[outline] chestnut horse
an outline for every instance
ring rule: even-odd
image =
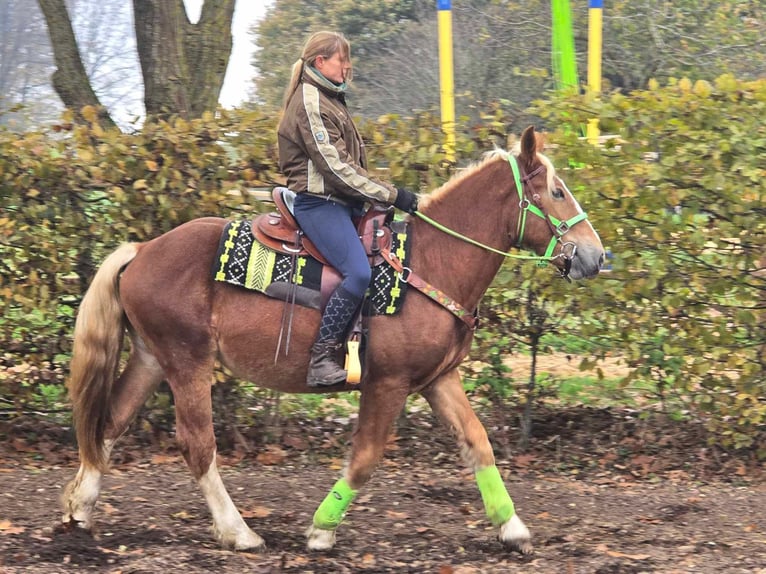
[[[69,386],[81,461],[78,473],[63,491],[63,521],[88,529],[92,524],[92,516],[113,444],[162,380],[167,381],[175,399],[177,443],[210,508],[215,533],[222,545],[240,550],[262,548],[264,540],[247,526],[231,499],[217,470],[211,399],[212,371],[217,360],[239,377],[266,388],[292,393],[352,390],[350,385],[311,390],[305,383],[311,345],[318,329],[321,314],[312,308],[297,307],[294,314],[290,355],[274,361],[284,302],[213,280],[211,271],[225,220],[211,217],[194,220],[148,242],[122,245],[103,262],[84,298],[77,317]],[[421,217],[411,217],[412,251],[408,268],[464,308],[474,311],[511,248],[517,246],[547,257],[565,275],[577,279],[596,276],[604,259],[603,245],[582,210],[539,148],[539,138],[531,127],[524,132],[516,155],[497,150],[420,201]],[[467,464],[473,469],[489,520],[498,528],[500,541],[524,554],[532,551],[530,533],[517,514],[499,473],[488,437],[465,395],[458,368],[470,348],[473,330],[445,307],[411,287],[399,314],[370,318],[365,377],[360,386],[360,408],[346,468],[315,514],[307,533],[309,550],[328,550],[335,544],[335,532],[357,491],[365,485],[382,456],[393,423],[411,393],[421,393],[444,424],[453,432]],[[132,344],[123,372],[118,373],[124,332]]]

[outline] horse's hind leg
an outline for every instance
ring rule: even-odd
[[[533,548],[531,542],[529,531],[515,512],[515,508],[496,467],[494,456],[486,431],[470,405],[463,389],[457,369],[443,375],[422,393],[439,418],[445,423],[455,436],[466,464],[473,468],[487,514],[493,525],[499,528],[499,538],[507,546],[524,554],[532,553]]]
[[[216,449],[212,413],[211,384],[212,365],[189,372],[179,373],[168,378],[174,395],[176,415],[176,434],[179,447],[193,475],[199,484],[213,517],[213,530],[216,536],[224,547],[240,550],[258,549],[264,546],[263,539],[248,527],[228,494],[218,471],[216,461]]]
[[[125,432],[139,410],[163,378],[163,372],[156,359],[152,356],[138,337],[132,334],[132,351],[126,367],[116,382],[110,399],[111,421],[106,431],[103,448],[108,459],[115,441]],[[87,529],[92,527],[92,512],[100,494],[102,475],[101,471],[92,466],[82,463],[75,478],[66,485],[62,494],[63,522]]]

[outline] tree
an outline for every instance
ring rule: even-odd
[[[26,2],[19,0],[0,0],[0,77],[0,124],[9,124],[22,125],[26,124],[25,115],[32,114],[39,115],[56,106],[48,87],[51,62],[49,45],[44,37],[45,22],[38,10],[30,10]]]
[[[355,77],[352,97],[353,111],[371,119],[385,113],[411,114],[413,110],[435,110],[439,104],[439,65],[436,11],[433,2],[341,2],[278,0],[254,30],[255,42],[261,48],[254,56],[258,102],[278,107],[291,68],[308,33],[322,27],[341,30],[351,41],[355,67]],[[604,11],[603,75],[606,85],[626,91],[645,88],[649,79],[687,76],[711,80],[727,70],[745,79],[761,77],[766,69],[766,9],[762,2],[695,0],[664,1],[648,0],[609,2]],[[488,102],[502,102],[513,111],[514,121],[510,131],[517,132],[531,120],[524,112],[530,103],[555,87],[551,73],[551,8],[548,0],[468,0],[452,3],[455,87],[457,115],[476,118],[478,110]],[[588,13],[584,3],[571,3],[581,82],[584,86],[587,67]],[[356,13],[349,9],[350,4],[360,7]]]
[[[766,38],[763,33],[766,20],[766,8],[762,2],[743,1],[684,0],[669,2],[658,2],[654,0],[611,1],[604,14],[603,76],[611,86],[625,90],[645,89],[649,80],[653,77],[663,81],[672,76],[711,80],[725,72],[731,72],[743,79],[755,79],[763,76],[766,69]],[[577,40],[583,54],[587,49],[586,16],[581,12],[576,28],[581,31]]]
[[[177,114],[186,117],[197,117],[216,108],[232,46],[231,26],[235,0],[204,0],[199,21],[193,25],[188,18],[183,0],[133,0],[137,48],[144,81],[144,102],[148,116],[161,117]],[[93,106],[100,110],[102,123],[110,124],[114,123],[94,91],[85,69],[64,0],[38,0],[46,20],[57,69],[53,76],[53,85],[66,107],[78,112],[85,106]]]
[[[280,106],[284,90],[288,82],[292,65],[300,55],[303,44],[311,33],[324,29],[336,30],[346,34],[352,45],[352,57],[355,62],[355,77],[360,78],[372,75],[374,63],[372,57],[380,52],[384,46],[390,44],[408,23],[417,22],[424,12],[426,6],[432,7],[432,3],[424,0],[399,0],[391,2],[381,2],[374,0],[330,2],[322,1],[305,2],[297,0],[276,0],[265,16],[254,28],[255,42],[259,48],[254,55],[254,65],[258,72],[256,90],[259,103],[275,108]]]

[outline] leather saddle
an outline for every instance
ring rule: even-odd
[[[277,187],[271,192],[277,211],[257,216],[252,223],[253,235],[258,242],[275,251],[281,253],[299,256],[310,256],[326,266],[331,266],[310,240],[301,230],[292,213],[292,206],[296,194],[285,187]],[[360,217],[354,219],[360,239],[370,260],[371,266],[379,265],[384,261],[379,252],[384,249],[390,250],[392,242],[392,233],[388,225],[393,219],[394,211],[392,207],[373,206]]]

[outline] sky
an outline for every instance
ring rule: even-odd
[[[249,31],[253,24],[264,16],[268,7],[272,4],[274,0],[237,0],[236,3],[232,27],[233,39],[233,47],[219,102],[224,107],[235,107],[248,98],[248,94],[252,87],[252,81],[255,71],[251,64],[254,47]],[[184,0],[189,18],[193,23],[198,20],[203,0]]]

